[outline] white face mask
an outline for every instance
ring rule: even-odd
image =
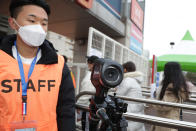
[[[19,27],[18,33],[23,41],[28,45],[30,46],[37,47],[42,45],[46,37],[46,33],[43,29],[40,24],[34,25],[19,26],[15,20],[14,20],[15,22]]]

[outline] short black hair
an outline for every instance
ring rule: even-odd
[[[87,60],[87,61],[89,64],[93,64],[95,61],[96,60],[100,58],[94,55],[91,56],[86,56]]]
[[[50,13],[50,7],[45,0],[11,0],[10,7],[9,5],[10,16],[14,18],[15,18],[19,15],[18,14],[21,10],[23,6],[28,5],[36,5],[44,9],[48,15],[49,17]]]
[[[136,67],[134,63],[130,61],[127,62],[123,64],[123,69],[126,69],[128,73],[129,72],[133,72],[136,71]]]

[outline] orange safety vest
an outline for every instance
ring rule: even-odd
[[[58,56],[58,64],[45,65],[43,64],[36,64],[34,68],[33,72],[29,80],[27,91],[27,115],[24,120],[30,121],[34,120],[37,121],[37,131],[57,131],[57,123],[56,118],[57,120],[56,110],[58,98],[59,89],[62,77],[62,72],[64,65],[64,60],[62,56]],[[10,131],[10,123],[15,122],[22,121],[22,92],[21,79],[17,60],[12,57],[0,49],[0,131]],[[28,76],[28,72],[30,65],[24,64],[23,65],[26,81]]]

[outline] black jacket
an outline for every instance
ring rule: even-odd
[[[57,121],[58,131],[75,131],[75,99],[74,88],[72,80],[70,73],[70,71],[65,63],[64,66],[62,75],[62,79],[59,91],[58,101],[56,109],[57,115]],[[38,64],[54,64],[58,63],[58,56],[53,46],[51,46],[52,44],[48,42],[50,41],[45,40],[43,45],[40,46],[40,47],[42,51],[42,55],[40,59],[37,63]],[[12,47],[16,39],[16,35],[11,35],[0,39],[0,49],[7,53],[8,54],[13,57],[12,51]]]

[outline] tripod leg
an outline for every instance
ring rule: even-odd
[[[82,112],[82,117],[81,121],[82,125],[82,131],[85,131],[86,119],[86,112]]]
[[[119,128],[118,131],[127,131],[128,123],[126,119],[122,116],[119,124],[118,127]]]
[[[106,123],[101,123],[101,125],[99,129],[99,131],[112,131],[112,130],[111,126],[104,124]]]
[[[99,121],[95,120],[89,119],[89,131],[97,131],[97,126],[98,128]]]

